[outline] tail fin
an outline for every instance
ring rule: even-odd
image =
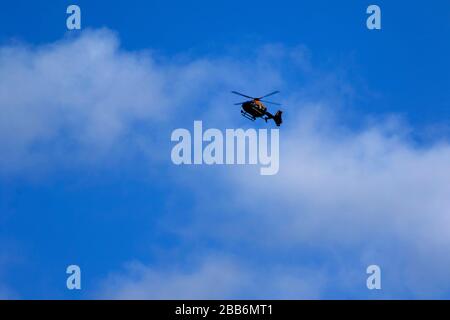
[[[282,116],[281,118],[282,112],[281,110],[278,110],[273,117],[274,120],[277,126],[280,126],[282,122]]]

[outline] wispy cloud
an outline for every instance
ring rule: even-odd
[[[283,251],[306,259],[302,251],[314,251],[314,259],[323,259],[327,289],[322,293],[325,298],[335,289],[347,287],[349,296],[370,296],[363,283],[365,267],[374,263],[380,265],[386,274],[385,285],[389,288],[381,293],[386,297],[444,297],[448,292],[449,275],[447,271],[450,266],[449,252],[450,238],[447,230],[450,225],[450,169],[450,147],[444,140],[427,146],[414,143],[404,126],[395,119],[384,118],[359,130],[351,130],[342,125],[336,115],[330,117],[330,107],[310,104],[288,119],[296,124],[286,128],[281,133],[282,148],[279,174],[272,177],[259,177],[249,170],[240,170],[234,174],[226,173],[217,183],[224,184],[226,203],[209,198],[209,191],[196,184],[191,184],[202,204],[192,230],[190,236],[200,233],[227,243],[245,243],[258,252],[272,252],[274,260]],[[359,275],[356,282],[348,278],[348,273]],[[209,226],[220,220],[211,233]]]
[[[103,281],[97,297],[115,299],[253,299],[265,299],[270,296],[274,298],[317,298],[322,284],[321,275],[317,272],[296,269],[290,270],[284,266],[267,270],[249,268],[235,259],[224,257],[216,254],[204,257],[198,262],[184,266],[180,265],[160,268],[146,266],[139,262],[129,263],[122,273],[113,273]]]

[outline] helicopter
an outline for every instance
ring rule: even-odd
[[[274,102],[263,100],[265,98],[279,93],[279,91],[274,91],[270,93],[263,96],[257,98],[246,95],[235,91],[231,91],[231,93],[245,97],[251,99],[251,100],[246,101],[238,103],[235,103],[235,105],[241,105],[241,114],[246,118],[254,122],[258,117],[263,118],[266,122],[270,119],[273,119],[276,125],[280,126],[282,122],[282,117],[281,119],[282,111],[278,110],[274,115],[267,111],[267,107],[263,103],[271,104],[276,105],[281,105],[281,104]]]

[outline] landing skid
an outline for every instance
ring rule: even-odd
[[[246,118],[252,121],[255,121],[256,119],[255,117],[248,113],[242,110],[241,111],[241,115]]]

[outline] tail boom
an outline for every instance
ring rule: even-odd
[[[265,117],[266,123],[268,119],[273,119],[276,125],[279,126],[282,124],[282,112],[283,111],[279,110],[275,113],[275,115],[270,114],[272,113],[266,112],[266,119]]]

